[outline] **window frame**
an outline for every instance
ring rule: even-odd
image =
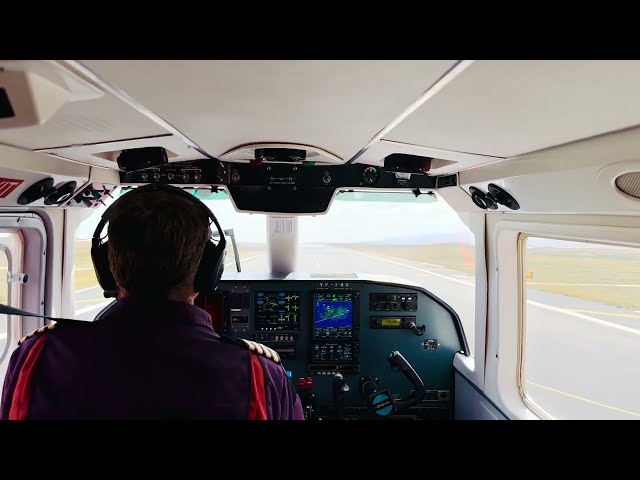
[[[17,234],[19,238],[19,244],[9,261],[12,270],[18,270],[29,275],[29,281],[24,284],[9,284],[9,295],[11,306],[43,314],[50,314],[51,304],[45,302],[51,286],[51,255],[47,255],[47,227],[50,220],[48,216],[33,212],[25,211],[17,212],[5,211],[0,213],[0,231]],[[11,353],[16,346],[19,339],[28,332],[44,325],[44,319],[11,315],[8,320],[7,331],[7,342],[0,360],[0,374],[4,374]]]
[[[520,348],[520,334],[521,300],[518,291],[521,287],[518,272],[521,267],[521,260],[518,253],[518,237],[521,233],[532,236],[553,237],[577,241],[590,240],[597,243],[609,242],[627,247],[640,247],[640,216],[628,215],[589,215],[570,213],[546,214],[514,213],[486,213],[487,283],[488,287],[486,337],[483,391],[504,413],[508,418],[537,420],[541,418],[524,403],[518,388],[518,352]],[[454,358],[454,365],[460,364]]]
[[[527,305],[526,288],[527,290],[525,273],[526,269],[526,256],[527,252],[526,245],[528,239],[533,238],[583,243],[640,249],[640,245],[626,242],[606,240],[601,238],[585,238],[573,236],[561,235],[554,235],[535,233],[536,234],[521,232],[518,235],[518,299],[519,305],[518,328],[519,332],[517,367],[517,385],[520,396],[525,405],[539,417],[545,420],[554,420],[556,418],[526,395],[524,383],[526,382],[525,374],[526,352],[526,317]]]
[[[524,385],[525,381],[525,364],[526,354],[525,350],[526,340],[526,312],[527,308],[526,285],[526,279],[525,275],[526,267],[526,243],[529,238],[549,238],[538,235],[532,235],[520,232],[518,236],[518,300],[519,306],[518,325],[519,335],[517,363],[517,385],[520,396],[525,405],[540,418],[544,420],[553,420],[553,417],[542,408],[526,396]]]
[[[9,233],[16,236],[19,242],[14,251],[7,244],[0,243],[0,250],[7,256],[7,275],[15,269],[19,270],[23,270],[23,263],[24,239],[20,229],[15,229],[15,231],[10,231],[6,228],[0,228],[0,233]],[[4,347],[0,353],[0,365],[4,362],[11,349],[10,346],[14,340],[13,336],[15,318],[8,318],[6,325],[6,339]],[[19,286],[11,282],[7,282],[7,301],[9,306],[13,306],[20,303],[20,297],[21,289],[15,287]]]

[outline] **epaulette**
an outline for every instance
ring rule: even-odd
[[[24,342],[30,338],[42,333],[50,331],[56,328],[64,327],[69,326],[80,326],[85,327],[94,325],[94,322],[78,320],[66,319],[58,319],[54,323],[50,323],[33,331],[29,333],[19,340],[18,345],[20,345]]]
[[[246,344],[249,350],[267,358],[273,361],[278,364],[280,364],[280,356],[276,351],[265,345],[254,341],[243,339],[239,339]]]
[[[53,324],[48,324],[33,331],[29,333],[23,337],[18,341],[18,345],[20,345],[30,338],[34,337],[36,335],[52,330],[56,327],[57,323],[51,323]]]
[[[223,341],[241,346],[246,349],[259,355],[269,359],[273,361],[278,364],[282,363],[279,355],[276,351],[265,345],[254,341],[243,339],[238,339],[225,335],[220,335]]]

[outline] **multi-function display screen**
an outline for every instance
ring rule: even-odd
[[[353,293],[349,292],[318,292],[314,294],[314,338],[339,338],[352,337],[353,329],[353,317],[354,313],[353,302],[354,302]]]
[[[299,301],[300,297],[299,292],[258,291],[255,295],[255,330],[267,331],[270,330],[299,330],[300,318],[299,312],[300,308]]]

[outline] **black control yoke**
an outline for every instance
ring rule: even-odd
[[[421,401],[424,397],[426,392],[424,383],[409,363],[399,351],[393,351],[388,356],[388,360],[392,369],[392,370],[402,372],[412,385],[413,385],[414,389],[407,397],[395,400],[395,405],[398,410],[402,410],[410,407]]]

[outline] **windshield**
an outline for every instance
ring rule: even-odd
[[[424,194],[417,197],[412,193],[386,193],[348,192],[337,196],[326,215],[298,217],[299,246],[295,271],[316,274],[326,273],[349,279],[355,273],[393,276],[412,281],[424,287],[450,305],[459,315],[468,338],[473,338],[475,315],[475,238],[458,214],[448,205],[432,196]],[[267,247],[267,215],[238,213],[225,194],[214,194],[218,199],[203,199],[219,220],[223,229],[233,229],[243,272],[265,273],[270,271]],[[235,266],[229,265],[226,271],[235,271]]]
[[[475,299],[474,274],[475,268],[474,237],[456,212],[444,202],[436,200],[435,196],[424,194],[417,197],[412,193],[378,193],[351,192],[337,195],[327,215],[298,217],[299,244],[296,271],[317,274],[330,274],[348,278],[355,273],[395,276],[417,283],[442,299],[459,314],[468,338],[473,338],[475,313]],[[266,273],[270,271],[267,247],[267,215],[237,212],[225,192],[212,193],[202,190],[194,192],[214,213],[227,237],[226,273],[237,271],[235,257],[234,240],[242,272]],[[74,266],[76,309],[77,318],[92,318],[98,310],[107,304],[98,286],[90,259],[90,238],[105,208],[101,206],[80,224],[76,231],[76,252]]]

